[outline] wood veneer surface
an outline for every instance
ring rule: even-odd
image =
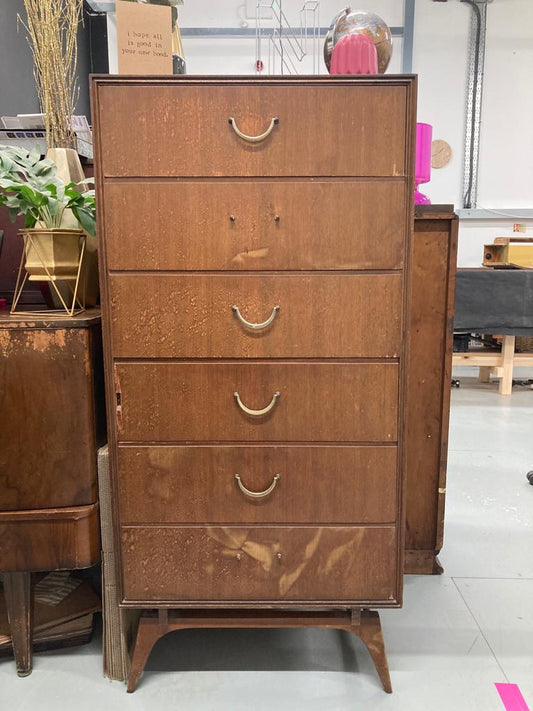
[[[401,330],[402,279],[400,274],[364,274],[336,275],[315,273],[310,275],[171,274],[159,275],[131,274],[110,276],[111,326],[114,353],[117,358],[280,358],[331,357],[397,358],[400,352]],[[262,324],[278,309],[272,324],[258,331],[242,324],[232,309],[236,305],[242,317],[251,323]]]
[[[255,176],[406,176],[407,160],[405,140],[407,86],[388,82],[348,87],[341,82],[320,85],[314,81],[301,85],[210,83],[205,81],[164,84],[134,83],[99,87],[98,121],[105,127],[100,136],[101,169],[104,176]],[[265,141],[255,144],[248,143],[236,135],[229,123],[231,117],[235,118],[239,129],[247,135],[256,136],[264,132],[274,117],[280,122]],[[133,151],[131,146],[142,146],[141,150]]]
[[[120,440],[141,442],[204,441],[303,441],[376,442],[397,442],[398,365],[393,362],[370,363],[308,362],[212,362],[169,362],[117,363],[116,372],[121,392],[121,425]],[[277,391],[281,394],[268,415],[257,417],[248,415],[240,409],[234,396],[237,391],[245,407],[258,410],[268,406]]]
[[[259,180],[255,181],[179,180],[108,181],[106,185],[105,232],[113,235],[107,246],[108,267],[112,270],[204,270],[400,269],[404,258],[406,188],[404,178],[381,180]]]
[[[326,523],[394,523],[396,516],[396,492],[397,447],[307,446],[190,446],[137,446],[120,447],[118,452],[120,512],[122,523]],[[260,492],[268,490],[277,474],[279,479],[273,492],[265,498],[255,499],[244,494],[238,487],[234,474],[239,474],[243,485],[249,490]]]
[[[345,601],[352,604],[369,599],[394,602],[396,595],[396,571],[393,565],[396,531],[394,527],[241,527],[155,527],[127,527],[122,529],[124,587],[126,600],[223,601]]]

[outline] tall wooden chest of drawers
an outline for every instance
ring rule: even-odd
[[[361,609],[400,606],[402,597],[404,417],[406,377],[407,319],[416,89],[414,77],[272,78],[140,78],[94,77],[92,86],[108,401],[110,454],[123,606],[164,610],[154,624],[160,632],[173,623],[168,610],[179,610],[202,627],[242,616],[243,625],[268,624],[269,610],[292,626],[318,623],[329,616],[357,632]]]

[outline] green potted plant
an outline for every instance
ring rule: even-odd
[[[29,151],[22,148],[0,145],[0,206],[6,206],[10,219],[14,221],[19,216],[25,216],[25,227],[20,232],[24,240],[24,264],[26,275],[16,290],[12,311],[15,307],[26,279],[53,282],[57,280],[76,281],[77,290],[86,240],[86,234],[95,235],[95,198],[93,189],[87,189],[87,185],[91,180],[65,183],[57,174],[55,165],[47,158],[41,159],[39,148]],[[79,228],[63,227],[63,222],[67,215],[74,215]]]

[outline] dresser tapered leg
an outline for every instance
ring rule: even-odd
[[[146,617],[140,616],[139,623],[128,679],[127,692],[130,693],[135,691],[138,682],[151,651],[158,639],[168,632],[168,627],[160,624],[158,618]]]
[[[5,600],[12,643],[17,672],[20,677],[28,676],[32,670],[32,616],[31,583],[31,572],[6,572],[2,574],[3,580]]]
[[[388,693],[392,693],[392,688],[379,615],[378,611],[362,610],[361,613],[360,624],[352,626],[351,631],[360,637],[365,644],[369,652],[381,681],[384,689]]]

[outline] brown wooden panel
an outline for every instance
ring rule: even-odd
[[[407,572],[434,572],[439,568],[435,564],[435,556],[441,547],[442,539],[444,490],[445,486],[451,367],[451,337],[453,326],[454,279],[457,243],[457,220],[452,212],[438,213],[433,217],[422,212],[420,218],[415,220],[410,305],[410,348],[407,365],[408,372],[406,438],[407,481],[406,486],[406,549],[410,552],[406,559]]]
[[[342,80],[331,79],[326,83],[311,82],[305,86],[296,84],[284,85],[221,82],[214,84],[183,82],[99,86],[98,116],[103,176],[118,176],[398,176],[406,174],[405,146],[407,85],[385,81],[362,86]],[[251,144],[238,137],[227,121],[234,116],[240,131],[252,136],[263,134],[275,116],[279,119],[270,136],[260,143]]]
[[[26,327],[18,327],[17,316],[3,319],[0,329],[0,380],[2,384],[2,421],[0,429],[0,510],[33,509],[85,505],[96,501],[96,452],[95,393],[94,364],[101,363],[101,353],[95,351],[96,345],[89,328],[56,327],[51,329],[42,318],[22,320]]]
[[[0,571],[30,571],[85,568],[96,564],[100,558],[99,515],[98,503],[90,506],[30,511],[0,512]]]
[[[256,441],[335,441],[396,442],[397,436],[398,369],[397,363],[273,363],[267,362],[241,363],[120,363],[115,366],[121,390],[121,405],[122,411],[120,439],[124,441],[233,440]],[[237,391],[246,407],[257,410],[267,407],[276,392],[281,393],[272,410],[266,416],[255,417],[245,414],[239,407],[234,396]]]
[[[119,447],[118,465],[120,515],[122,523],[392,523],[396,520],[396,489],[397,451],[395,447],[243,446],[165,446],[161,447]],[[268,490],[276,475],[280,477],[273,492],[263,499],[253,499],[239,489],[235,474],[239,474],[242,484],[248,489],[258,492]]]
[[[113,349],[115,357],[155,358],[282,357],[397,357],[400,349],[401,325],[402,279],[400,274],[300,275],[151,275],[126,274],[109,277]],[[242,324],[231,308],[237,306],[242,317],[251,323],[263,323],[270,317],[275,307],[280,307],[272,323],[263,330],[255,330]]]
[[[393,269],[402,267],[405,232],[406,185],[401,180],[300,181],[250,181],[106,182],[104,221],[108,269],[168,270],[244,270],[351,269]]]
[[[218,527],[126,527],[122,529],[123,590],[125,600],[176,601],[294,601],[344,601],[351,603],[368,600],[392,602],[396,596],[396,532],[394,527]]]

